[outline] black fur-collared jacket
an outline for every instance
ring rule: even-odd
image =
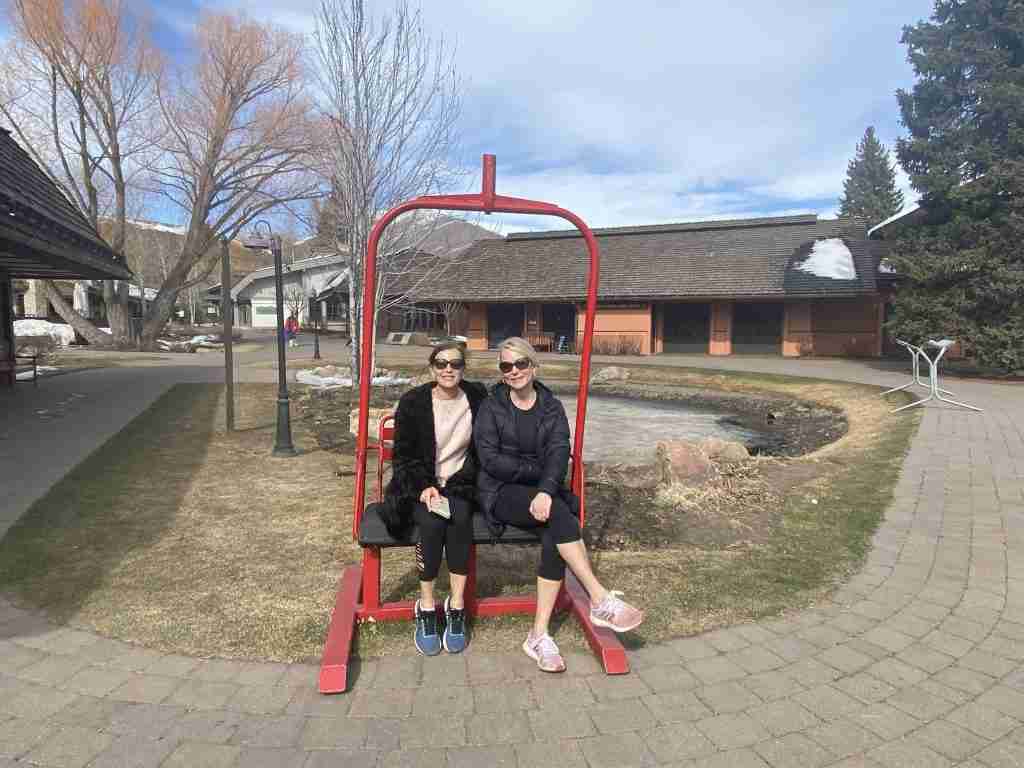
[[[392,476],[387,486],[381,516],[392,536],[404,539],[412,525],[412,506],[427,487],[440,487],[436,472],[436,438],[434,425],[432,395],[436,382],[430,382],[413,388],[402,396],[396,409],[392,469]],[[478,462],[475,445],[471,442],[463,467],[446,481],[445,493],[475,502]],[[481,403],[487,396],[487,388],[482,384],[463,380],[459,385],[467,396],[474,421]]]

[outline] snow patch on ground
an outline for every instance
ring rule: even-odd
[[[837,238],[815,240],[810,256],[796,268],[819,277],[843,280],[852,280],[857,278],[852,254],[841,238]]]
[[[140,229],[146,229],[164,232],[179,235],[186,235],[188,231],[187,226],[165,224],[161,222],[155,222],[143,220],[129,220],[129,223]]]
[[[350,377],[333,376],[321,377],[309,371],[297,371],[296,378],[297,382],[320,388],[343,387],[352,387],[352,381]],[[372,378],[372,386],[387,386],[402,385],[410,383],[412,378],[404,378],[389,376],[380,376]]]
[[[50,366],[38,366],[36,370],[39,377],[55,373],[61,369]],[[17,380],[22,381],[31,381],[33,378],[33,370],[27,370],[21,372],[16,375]]]
[[[14,321],[14,334],[16,338],[32,336],[49,336],[57,345],[66,346],[72,343],[75,338],[75,332],[69,325],[52,323],[44,320],[25,319]]]

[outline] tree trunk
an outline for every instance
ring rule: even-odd
[[[70,305],[63,298],[53,281],[45,280],[40,282],[44,287],[49,301],[59,316],[63,319],[81,336],[91,345],[102,346],[111,346],[114,341],[112,336],[101,331],[90,321],[82,316]]]
[[[103,294],[108,322],[110,327],[114,342],[120,345],[127,345],[131,343],[129,323],[128,296],[128,286],[125,281],[103,280]]]
[[[348,319],[350,342],[350,360],[351,376],[354,388],[358,388],[359,380],[361,354],[360,350],[361,328],[361,314],[360,310],[361,300],[356,282],[353,278],[354,270],[350,265],[348,286],[349,290]]]

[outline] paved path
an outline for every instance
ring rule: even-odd
[[[428,659],[413,657],[364,662],[350,694],[323,698],[315,692],[316,667],[193,659],[159,654],[48,623],[2,604],[0,607],[0,768],[11,766],[431,766],[603,766],[664,765],[697,767],[898,766],[994,768],[1024,765],[1024,529],[1024,387],[959,381],[949,386],[965,399],[987,408],[983,415],[929,406],[865,569],[837,593],[833,602],[791,617],[721,630],[632,653],[633,675],[605,678],[587,655],[570,654],[568,674],[544,677],[516,648],[505,654],[474,653]],[[852,362],[677,358],[677,362],[814,375],[899,384],[905,376]]]

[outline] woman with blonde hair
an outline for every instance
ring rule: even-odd
[[[568,564],[591,599],[591,622],[621,633],[636,628],[643,620],[642,612],[621,600],[620,593],[607,590],[593,573],[578,521],[578,499],[564,487],[570,453],[568,421],[563,405],[553,393],[536,378],[537,356],[533,347],[523,338],[511,337],[498,346],[498,366],[503,378],[481,405],[474,427],[474,439],[480,463],[477,479],[478,500],[493,534],[500,535],[506,525],[541,529],[541,557],[537,579],[537,607],[533,627],[522,648],[546,672],[564,672],[565,663],[547,628]]]

